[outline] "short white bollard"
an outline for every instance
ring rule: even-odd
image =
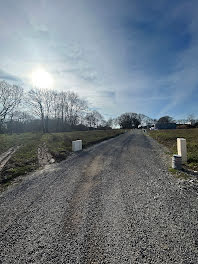
[[[82,140],[75,140],[77,141],[72,141],[72,151],[74,151],[74,152],[82,150]]]
[[[177,147],[178,155],[182,156],[182,163],[183,165],[186,161],[187,163],[187,152],[186,143],[186,139],[182,138],[177,138]]]

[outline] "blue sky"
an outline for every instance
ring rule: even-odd
[[[72,90],[78,92],[80,96],[88,100],[93,108],[97,109],[107,118],[116,116],[124,112],[140,112],[152,117],[158,118],[163,115],[170,115],[176,118],[182,118],[192,113],[198,116],[198,15],[198,1],[189,1],[177,0],[173,1],[147,0],[80,0],[28,0],[7,0],[0,2],[0,78],[12,82],[20,84],[27,89],[31,87],[31,73],[40,67],[44,68],[52,77],[54,81],[53,88],[61,90]]]

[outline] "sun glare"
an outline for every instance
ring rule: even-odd
[[[45,70],[40,68],[41,69],[38,69],[32,72],[32,76],[31,77],[33,86],[39,88],[45,88],[49,89],[51,88],[53,84],[53,80],[51,75],[46,71]]]

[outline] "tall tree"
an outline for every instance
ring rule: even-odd
[[[117,122],[120,126],[121,128],[125,129],[138,128],[138,126],[141,122],[138,114],[136,113],[125,113],[123,114],[117,118]]]
[[[168,116],[164,116],[160,118],[159,118],[158,122],[159,124],[172,123],[174,122],[174,119],[172,117]]]
[[[114,119],[113,118],[109,118],[106,122],[106,124],[105,125],[109,128],[113,128],[114,123]]]
[[[87,113],[85,117],[88,127],[97,128],[104,125],[105,123],[103,116],[97,111],[95,110],[93,111],[89,111],[91,112]]]
[[[5,81],[1,81],[0,84],[0,132],[2,132],[3,126],[5,121],[8,116],[13,117],[14,112],[21,101],[23,93],[23,89],[19,86],[10,84]]]
[[[41,125],[43,133],[47,132],[46,131],[45,126],[45,99],[44,97],[45,91],[41,89],[32,89],[28,92],[27,97],[27,103],[30,104],[35,115],[40,118],[41,122]]]

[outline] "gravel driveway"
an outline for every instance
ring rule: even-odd
[[[158,144],[138,130],[101,143],[83,151],[72,155],[65,161],[59,164],[51,165],[41,171],[36,172],[24,178],[20,184],[14,185],[0,195],[0,263],[67,263],[95,264],[108,263],[152,263],[169,264],[174,263],[198,264],[198,192],[196,186],[182,182],[169,173],[167,167],[163,161],[163,154]]]

